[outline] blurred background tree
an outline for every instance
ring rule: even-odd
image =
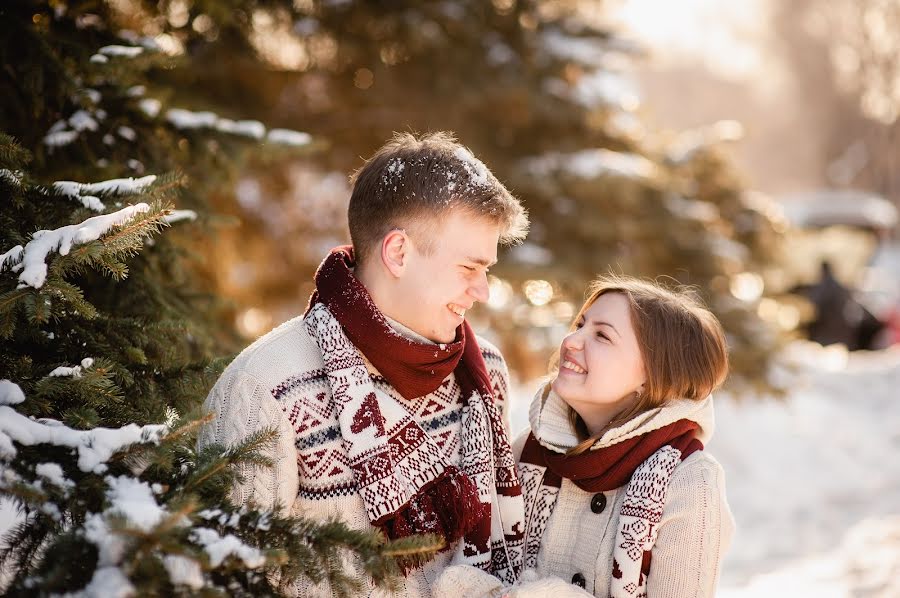
[[[176,90],[180,104],[212,106],[221,114],[242,114],[310,132],[326,149],[303,158],[251,160],[230,189],[212,196],[219,212],[240,216],[241,225],[221,232],[204,251],[218,257],[205,272],[235,302],[237,330],[249,340],[302,310],[311,288],[311,274],[329,247],[346,241],[347,175],[396,130],[452,130],[526,203],[534,224],[527,243],[503,256],[492,280],[493,301],[472,315],[499,343],[520,380],[545,373],[545,365],[594,275],[612,270],[695,285],[724,322],[732,348],[736,383],[765,383],[766,362],[778,343],[778,333],[755,314],[763,289],[758,272],[771,261],[783,225],[761,200],[745,194],[720,145],[740,134],[736,123],[724,123],[678,135],[653,133],[641,123],[641,102],[628,76],[643,49],[606,23],[604,2],[560,1],[327,2],[239,3],[224,11],[217,2],[160,1],[156,19],[147,18],[143,3],[115,3],[121,19],[181,59],[176,66],[151,73],[158,89]]]

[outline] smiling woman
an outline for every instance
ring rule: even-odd
[[[721,325],[693,294],[628,277],[608,277],[597,281],[560,348],[553,381],[538,392],[530,411],[531,429],[514,444],[527,510],[525,566],[544,578],[563,578],[599,597],[714,596],[722,556],[731,539],[734,524],[725,498],[723,470],[703,449],[713,430],[712,392],[725,380],[728,364],[725,340]]]

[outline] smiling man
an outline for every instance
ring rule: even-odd
[[[281,508],[316,519],[338,518],[357,529],[378,528],[390,539],[423,532],[442,535],[448,547],[423,567],[407,572],[396,596],[428,596],[438,574],[451,564],[467,564],[492,573],[510,585],[521,568],[524,515],[520,484],[501,415],[509,385],[507,369],[497,349],[475,335],[465,319],[469,308],[488,299],[487,271],[497,260],[497,244],[521,241],[529,225],[523,207],[473,154],[444,132],[419,137],[400,133],[374,154],[354,176],[348,215],[352,246],[334,248],[316,272],[316,290],[303,317],[292,319],[258,340],[234,360],[211,391],[205,406],[216,414],[199,442],[232,444],[263,428],[278,429],[272,469],[248,469],[233,493],[234,502]],[[298,578],[283,589],[292,596],[330,595],[330,588]],[[372,586],[352,559],[347,559],[347,571],[371,591]]]

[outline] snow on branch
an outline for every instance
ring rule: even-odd
[[[646,158],[635,153],[616,152],[602,149],[589,149],[571,153],[563,153],[551,152],[536,158],[532,158],[524,161],[525,168],[532,174],[538,176],[546,176],[555,172],[563,172],[582,179],[591,179],[607,176],[616,176],[637,179],[652,179],[658,174],[658,168],[654,163]]]
[[[295,131],[287,129],[277,129],[270,129],[267,137],[267,141],[284,145],[299,146],[303,146],[308,144],[312,141],[312,137],[308,133]]]
[[[197,216],[196,212],[192,210],[172,210],[162,218],[162,222],[170,225],[176,222],[184,220],[196,220]]]
[[[144,47],[135,46],[113,45],[109,45],[100,48],[97,53],[91,56],[90,62],[100,64],[104,64],[108,62],[110,57],[118,57],[133,58],[143,53]]]
[[[5,379],[0,384],[0,458],[9,461],[15,458],[17,453],[12,441],[27,446],[47,444],[75,449],[78,454],[78,466],[82,471],[100,473],[107,471],[106,463],[114,453],[128,446],[138,443],[158,443],[168,429],[165,425],[149,425],[141,426],[130,424],[120,428],[104,428],[100,427],[89,430],[75,430],[57,422],[45,423],[33,420],[21,414],[8,405],[24,401],[24,394],[19,386]]]
[[[19,288],[26,286],[40,288],[46,280],[47,270],[46,260],[49,253],[56,251],[61,255],[67,255],[73,246],[90,242],[96,240],[113,228],[123,224],[136,215],[151,210],[147,203],[139,203],[122,209],[114,213],[96,216],[88,219],[79,224],[68,225],[54,230],[41,230],[34,233],[30,242],[23,248],[16,246],[0,256],[0,272],[7,268],[16,271],[24,269],[19,277]]]
[[[265,127],[260,121],[250,120],[235,121],[228,119],[222,118],[213,112],[207,111],[196,112],[178,108],[171,108],[166,113],[166,120],[179,129],[189,129],[210,128],[221,132],[245,136],[256,139],[262,139],[265,134]]]
[[[93,364],[94,360],[91,358],[86,358],[81,361],[81,365],[71,367],[61,366],[56,368],[47,375],[49,377],[57,377],[70,376],[74,378],[80,378],[81,376],[82,369],[89,369]]]
[[[25,399],[24,394],[19,386],[7,379],[0,380],[0,405],[12,405],[22,403]]]
[[[155,182],[157,175],[149,175],[136,179],[131,177],[127,178],[113,179],[96,183],[80,183],[72,181],[58,181],[53,183],[53,188],[70,197],[80,200],[85,207],[99,212],[105,210],[105,206],[99,198],[94,195],[103,193],[116,194],[132,194],[139,193]]]
[[[222,536],[214,530],[200,527],[193,530],[191,534],[192,540],[205,547],[210,559],[211,567],[217,567],[229,556],[235,556],[243,561],[245,566],[252,569],[265,565],[265,557],[258,549],[245,544],[233,534]]]
[[[258,140],[265,139],[271,143],[295,146],[301,146],[308,145],[312,140],[312,136],[308,133],[286,129],[274,128],[267,131],[264,124],[256,120],[233,120],[221,117],[212,111],[192,111],[180,108],[171,108],[165,112],[165,120],[178,129],[185,130],[210,129],[223,133],[238,135]],[[159,113],[161,106],[159,101],[151,98],[146,98],[140,101],[139,106],[143,112],[152,118]]]

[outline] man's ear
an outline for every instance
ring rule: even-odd
[[[411,241],[403,229],[393,229],[383,239],[381,249],[381,259],[388,271],[395,277],[400,277],[405,270],[409,257],[409,252],[411,248]]]

